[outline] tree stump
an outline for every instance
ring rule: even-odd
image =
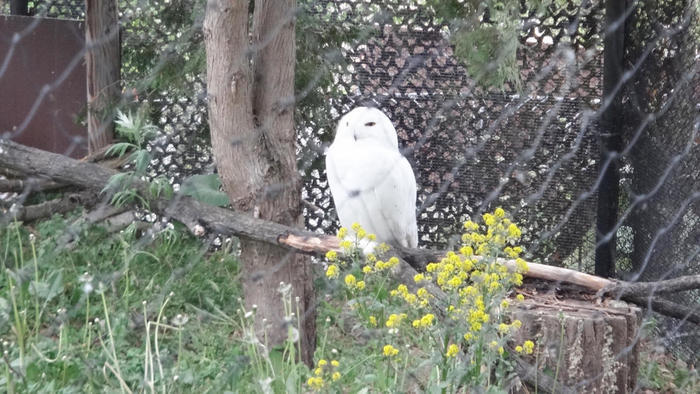
[[[511,311],[512,318],[522,321],[522,326],[515,336],[515,345],[520,345],[528,339],[535,343],[534,353],[524,356],[525,361],[536,367],[538,376],[548,375],[550,381],[555,378],[555,392],[566,391],[593,393],[626,393],[634,391],[637,380],[639,331],[641,318],[641,309],[624,301],[607,300],[597,303],[594,296],[581,288],[558,291],[539,292],[526,286],[521,292],[527,297],[523,302],[514,302]],[[536,377],[529,377],[527,382],[537,381]]]

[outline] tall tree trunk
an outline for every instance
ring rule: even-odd
[[[115,106],[119,98],[120,92],[119,86],[120,74],[120,54],[119,25],[116,0],[86,0],[86,47],[87,97],[88,149],[89,153],[95,152],[111,143],[114,131],[113,119]]]
[[[302,225],[300,194],[301,181],[296,167],[295,134],[293,112],[295,49],[294,11],[296,0],[257,0],[254,7],[251,32],[248,1],[209,0],[204,23],[204,37],[207,55],[207,82],[210,125],[213,149],[220,177],[234,208],[257,217],[292,226]],[[275,345],[287,338],[287,325],[284,308],[278,288],[281,281],[292,285],[292,303],[298,303],[303,353],[302,360],[311,362],[315,343],[315,315],[312,311],[313,295],[312,278],[309,265],[301,262],[305,257],[257,241],[241,239],[241,260],[244,277],[244,293],[247,306],[257,305],[256,327],[260,338],[266,330],[268,339]],[[293,304],[293,312],[297,314],[297,306]]]

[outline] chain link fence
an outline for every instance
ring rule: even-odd
[[[369,26],[368,32],[327,52],[338,57],[330,66],[333,86],[323,93],[328,99],[314,110],[300,105],[297,110],[299,166],[304,178],[305,219],[308,230],[332,234],[338,227],[323,166],[323,152],[333,138],[336,119],[357,105],[376,105],[391,118],[398,132],[399,144],[414,169],[418,185],[419,245],[428,248],[448,248],[456,244],[462,221],[502,205],[524,228],[524,240],[530,259],[592,272],[595,261],[597,192],[601,182],[600,113],[606,99],[603,94],[603,48],[605,8],[603,1],[569,1],[561,7],[551,5],[544,17],[536,17],[534,11],[523,8],[517,60],[522,85],[507,84],[500,90],[483,88],[456,57],[448,39],[449,23],[436,17],[428,7],[397,0],[374,2],[347,0],[302,1],[300,12],[323,22],[351,28],[358,20]],[[692,1],[637,3],[626,16],[626,35],[639,38],[625,43],[626,83],[621,94],[631,110],[624,115],[621,193],[616,252],[619,275],[632,280],[649,280],[700,272],[700,136],[700,82],[698,74],[698,14]],[[120,0],[122,73],[125,101],[147,106],[152,120],[161,132],[149,145],[154,158],[150,166],[150,176],[164,175],[177,187],[187,176],[215,171],[209,142],[202,34],[203,3],[197,0],[165,1]],[[30,1],[29,14],[55,18],[84,19],[83,1]],[[698,335],[687,330],[684,352],[690,358]],[[683,296],[696,303],[700,295],[693,291]],[[301,91],[317,89],[312,80]],[[678,323],[669,321],[668,330],[677,330]],[[10,5],[6,2],[0,12],[8,15]]]

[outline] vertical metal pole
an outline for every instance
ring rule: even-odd
[[[609,160],[610,156],[620,151],[622,144],[621,138],[623,121],[622,94],[619,84],[623,73],[624,41],[624,26],[625,0],[606,0],[605,19],[603,79],[603,102],[604,110],[601,117],[600,130],[601,155],[600,160],[601,165]],[[598,192],[597,217],[597,228],[595,258],[595,274],[604,277],[612,277],[615,273],[615,261],[616,239],[615,234],[611,234],[617,222],[619,199],[619,160],[614,159],[605,170]]]
[[[24,16],[29,15],[28,8],[28,0],[10,0],[10,11],[11,15],[22,15]]]

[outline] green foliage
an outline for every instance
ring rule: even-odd
[[[184,195],[190,196],[200,201],[210,205],[219,206],[227,206],[230,204],[228,196],[221,189],[221,182],[217,174],[210,174],[206,175],[195,175],[188,178],[181,184],[180,192]]]
[[[451,22],[451,40],[455,47],[455,55],[465,63],[467,71],[478,83],[487,88],[502,88],[505,83],[512,83],[516,89],[521,89],[522,84],[517,58],[517,52],[520,45],[519,41],[522,28],[522,11],[534,11],[536,16],[542,16],[549,6],[560,9],[568,5],[566,0],[448,0],[427,0],[427,4],[435,10],[437,16]]]
[[[522,285],[522,274],[528,270],[527,263],[518,257],[523,249],[514,244],[520,239],[521,230],[507,218],[503,209],[499,208],[483,216],[483,226],[468,220],[464,226],[467,231],[462,237],[462,247],[456,252],[449,252],[440,262],[427,264],[426,272],[417,274],[410,283],[393,283],[389,274],[400,263],[396,257],[388,258],[388,247],[382,244],[375,248],[378,254],[357,255],[356,250],[374,241],[374,236],[365,232],[357,222],[350,230],[341,228],[338,234],[345,258],[332,251],[325,256],[330,261],[325,275],[332,280],[343,278],[346,301],[364,328],[371,332],[373,354],[366,354],[375,360],[382,373],[363,383],[379,389],[404,392],[442,390],[447,392],[507,390],[513,376],[512,353],[533,354],[534,342],[515,343],[514,338],[522,323],[518,320],[511,320],[507,311],[511,303],[523,301],[523,295],[509,296],[516,286]],[[323,387],[333,384],[327,379],[314,379],[307,385]],[[511,264],[504,263],[504,258],[515,259]],[[407,370],[418,376],[408,377]]]
[[[186,78],[204,72],[206,63],[205,53],[200,29],[204,14],[206,0],[156,0],[145,3],[139,0],[120,0],[119,7],[123,14],[121,21],[125,39],[122,45],[122,69],[126,87],[135,89],[140,94],[166,90],[188,94],[189,85]]]
[[[146,120],[144,107],[135,114],[130,113],[124,113],[119,110],[117,111],[116,128],[117,133],[124,141],[113,144],[106,152],[107,156],[115,155],[120,157],[131,151],[128,161],[132,169],[112,176],[103,190],[113,192],[111,203],[120,206],[137,202],[147,207],[149,198],[161,197],[170,198],[173,193],[172,187],[167,179],[162,176],[157,177],[150,184],[148,190],[151,196],[141,196],[133,186],[134,182],[147,176],[147,170],[151,160],[151,156],[146,145],[149,140],[157,135],[158,129]]]
[[[85,392],[120,391],[125,386],[134,391],[150,391],[150,383],[158,392],[190,392],[194,390],[236,390],[238,378],[250,377],[249,364],[241,347],[231,345],[230,334],[239,335],[241,327],[233,318],[239,305],[241,290],[236,281],[238,266],[229,249],[208,253],[199,241],[174,229],[165,230],[146,242],[139,241],[134,227],[114,236],[97,227],[78,230],[78,242],[70,249],[61,244],[70,222],[57,216],[36,226],[36,232],[16,223],[0,230],[0,259],[4,268],[0,275],[0,345],[7,361],[0,368],[0,386],[8,392]]]

